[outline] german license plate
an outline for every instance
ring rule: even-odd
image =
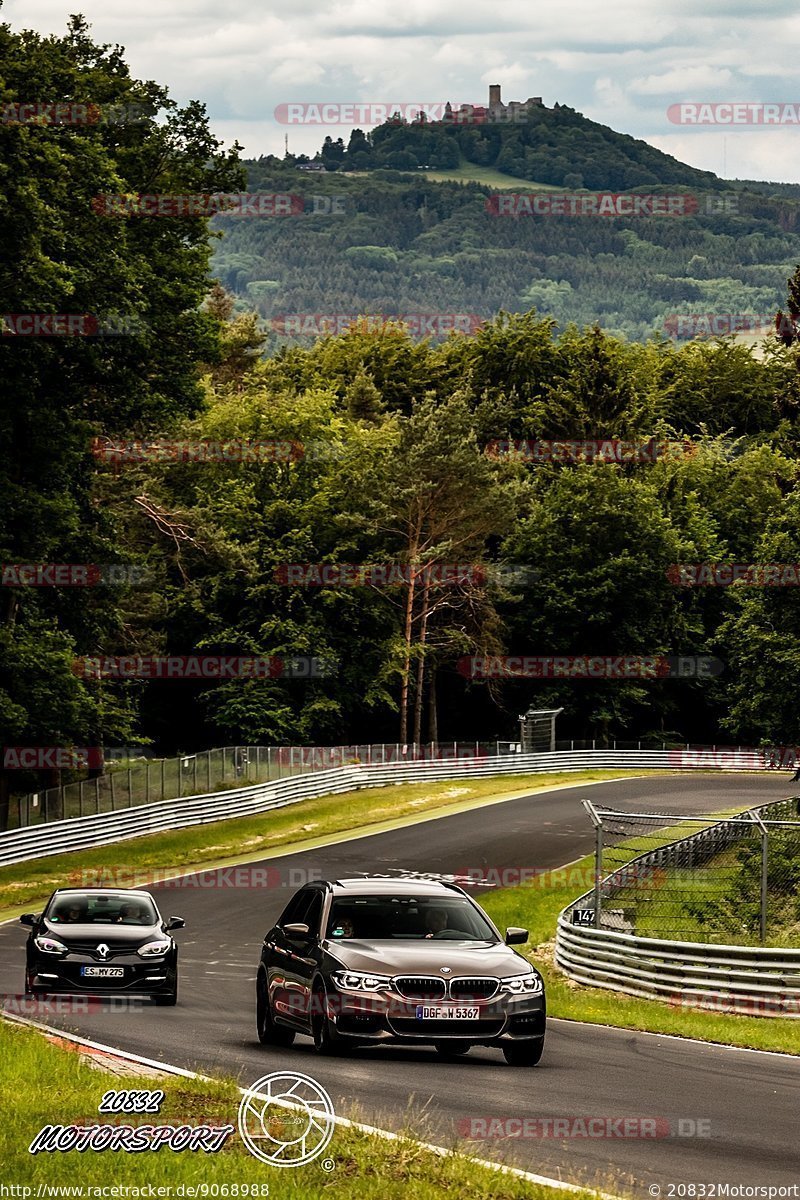
[[[479,1007],[433,1007],[418,1005],[416,1009],[416,1018],[422,1020],[474,1020],[479,1019]]]
[[[98,966],[81,966],[81,975],[84,977],[99,978],[120,978],[124,976],[124,967]]]

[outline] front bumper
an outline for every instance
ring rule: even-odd
[[[149,995],[172,991],[175,985],[175,965],[168,956],[148,961],[134,954],[116,956],[106,962],[101,962],[89,955],[72,953],[62,957],[40,954],[29,960],[27,968],[27,985],[30,989],[53,993],[118,995],[123,994]],[[87,975],[81,970],[85,967],[92,969],[103,968],[122,969],[122,975]]]
[[[417,1043],[448,1041],[468,1041],[473,1044],[498,1045],[544,1037],[546,1020],[546,1005],[544,992],[520,996],[505,995],[491,999],[466,1002],[436,1002],[439,1008],[477,1008],[478,1014],[476,1019],[432,1019],[418,1016],[418,1008],[431,1001],[410,1000],[394,993],[357,993],[332,990],[328,995],[327,1015],[338,1035],[359,1041],[378,1042],[390,1040]]]

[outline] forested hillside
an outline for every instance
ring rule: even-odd
[[[623,190],[662,184],[699,187],[726,186],[712,173],[691,168],[643,141],[615,131],[588,118],[566,105],[535,107],[529,119],[494,123],[471,119],[464,124],[455,113],[452,120],[432,121],[421,118],[408,122],[396,118],[367,133],[355,128],[345,145],[343,139],[325,138],[319,157],[328,170],[370,170],[387,168],[405,171],[420,168],[442,169],[458,166],[461,161],[491,167],[505,174],[560,187]]]
[[[269,159],[247,164],[250,191],[288,193],[303,197],[305,210],[292,217],[267,219],[221,216],[213,224],[223,237],[215,244],[214,271],[245,309],[255,308],[270,335],[269,348],[286,341],[286,315],[315,318],[294,323],[295,331],[324,329],[323,317],[334,315],[474,314],[473,324],[500,311],[523,312],[533,308],[565,325],[596,323],[613,334],[639,340],[674,333],[674,314],[770,314],[781,304],[787,280],[800,258],[800,199],[738,189],[680,184],[676,191],[696,198],[697,211],[684,215],[623,216],[497,215],[492,189],[475,183],[436,183],[400,172],[380,171],[359,175],[304,172]],[[644,187],[646,194],[674,195],[676,187]],[[609,185],[620,191],[624,172]]]

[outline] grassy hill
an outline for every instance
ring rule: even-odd
[[[458,167],[439,170],[418,170],[421,176],[434,182],[445,182],[478,183],[495,190],[511,190],[521,188],[532,190],[557,190],[556,186],[507,174],[490,167],[481,166],[470,162],[462,156]]]
[[[353,130],[345,147],[343,139],[326,138],[316,158],[330,170],[365,170],[384,169],[459,172],[464,162],[522,181],[536,181],[558,187],[622,190],[663,185],[728,187],[715,174],[690,167],[643,141],[617,132],[568,107],[557,105],[532,109],[529,118],[521,122],[460,124],[452,121],[389,121],[366,134],[361,130]]]

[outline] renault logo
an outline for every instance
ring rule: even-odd
[[[102,959],[106,959],[109,953],[109,948],[107,944],[102,943],[97,946],[97,955]]]

